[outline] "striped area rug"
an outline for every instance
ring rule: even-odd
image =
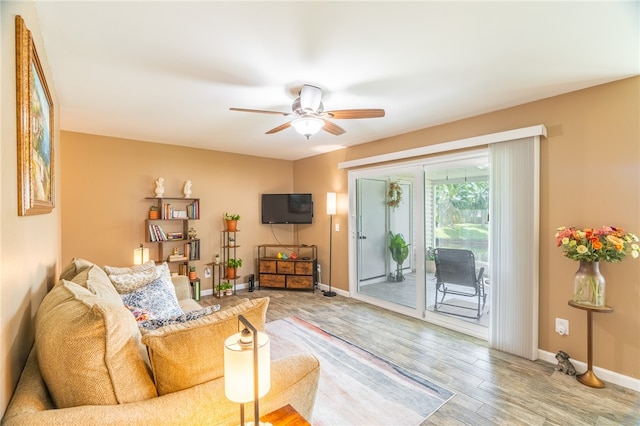
[[[319,358],[322,368],[318,397],[315,405],[313,422],[314,426],[381,425],[419,425],[428,417],[454,396],[454,393],[414,373],[400,367],[296,317],[290,317],[266,323],[266,331],[271,339],[271,355],[273,359],[299,352],[311,352]]]

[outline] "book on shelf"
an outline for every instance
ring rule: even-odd
[[[150,224],[149,227],[149,240],[152,242],[158,242],[165,241],[168,239],[166,235],[162,229],[159,225],[154,225]]]

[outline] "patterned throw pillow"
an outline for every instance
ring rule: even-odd
[[[159,277],[159,275],[162,271],[155,267],[154,268],[139,272],[130,273],[115,275],[110,275],[109,278],[118,293],[123,294],[129,293],[146,286]]]
[[[138,322],[143,322],[154,319],[153,318],[153,316],[151,312],[145,309],[133,306],[128,306],[129,305],[126,306],[133,315],[137,323]]]
[[[218,311],[220,308],[220,304],[207,307],[200,310],[192,311],[183,314],[175,317],[162,319],[155,319],[151,318],[147,320],[143,320],[137,325],[146,330],[154,330],[167,325],[183,323],[194,320]]]
[[[156,268],[159,277],[146,285],[126,294],[120,294],[124,305],[133,306],[144,309],[150,312],[153,318],[158,319],[175,317],[184,314],[178,303],[174,285],[171,280],[168,264],[164,263]]]

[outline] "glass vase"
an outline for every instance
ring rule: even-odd
[[[601,307],[605,306],[605,295],[606,281],[604,277],[600,272],[599,267],[599,262],[594,262],[580,261],[580,265],[575,275],[574,282],[574,287],[573,302],[588,306]]]

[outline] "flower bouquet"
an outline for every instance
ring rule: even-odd
[[[604,261],[619,264],[628,253],[633,258],[638,258],[640,254],[639,238],[634,233],[627,233],[621,228],[604,226],[600,229],[586,228],[582,229],[561,227],[557,229],[555,236],[557,246],[563,250],[563,255],[572,260],[580,261],[580,266],[575,276],[573,302],[600,307],[605,305],[605,280],[599,270],[599,262]]]

